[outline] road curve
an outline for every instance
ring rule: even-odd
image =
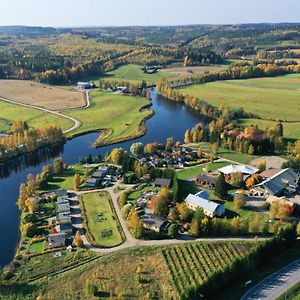
[[[95,190],[78,192],[69,190],[68,192],[77,194],[82,195],[88,193],[102,192],[104,191],[108,192],[112,200],[113,205],[118,218],[120,222],[121,226],[126,238],[124,242],[120,245],[115,247],[109,248],[103,248],[92,246],[88,241],[85,235],[82,235],[82,237],[85,247],[98,253],[111,253],[116,251],[134,247],[137,246],[159,246],[175,244],[195,242],[204,241],[246,241],[253,240],[253,238],[201,238],[195,239],[190,236],[185,234],[181,235],[179,239],[152,240],[145,240],[135,239],[131,234],[123,217],[122,217],[120,208],[117,201],[119,194],[113,192],[114,188],[121,182],[117,182],[114,186],[109,188],[103,189],[97,189]],[[123,185],[128,189],[133,185]],[[258,238],[258,240],[264,240],[264,238]]]
[[[297,260],[288,265],[267,277],[252,288],[240,299],[243,300],[258,300],[256,299],[265,300],[272,300],[276,299],[294,285],[300,282],[300,259]]]
[[[81,126],[81,124],[80,120],[74,118],[57,111],[50,110],[42,107],[22,103],[12,100],[2,97],[0,97],[0,100],[9,103],[29,108],[35,109],[48,113],[62,117],[67,119],[73,122],[75,124],[70,128],[62,132],[65,134],[69,133],[77,129]],[[86,96],[86,105],[82,108],[84,109],[88,108],[91,105],[88,91],[85,92]]]

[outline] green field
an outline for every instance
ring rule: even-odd
[[[91,235],[92,235],[97,246],[110,247],[116,246],[122,243],[122,237],[120,232],[118,228],[117,217],[115,213],[111,208],[108,194],[104,192],[105,193],[90,193],[83,195],[83,201],[86,213],[86,218],[88,229]],[[105,231],[109,231],[110,229],[112,234],[105,237],[103,236]],[[101,221],[98,214],[103,214],[103,218]]]
[[[0,118],[8,120],[12,122],[16,120],[26,121],[32,127],[39,127],[48,124],[56,124],[60,126],[64,130],[65,130],[73,126],[73,122],[65,118],[40,111],[40,110],[28,108],[13,104],[7,103],[3,101],[0,101]],[[10,126],[4,125],[0,123],[0,131],[6,131],[10,130]]]
[[[145,99],[147,98],[128,96],[118,95],[101,91],[95,90],[91,92],[91,100],[92,104],[90,108],[86,109],[73,110],[65,113],[73,117],[82,121],[82,126],[71,134],[71,135],[83,133],[89,131],[94,131],[102,129],[110,129],[111,133],[105,140],[105,142],[111,142],[117,139],[124,139],[142,134],[139,128],[139,124],[152,113],[148,110],[140,112],[139,109],[150,103]]]
[[[142,71],[142,66],[132,64],[128,64],[120,67],[113,71],[106,73],[106,78],[109,80],[123,80],[134,81],[136,82],[145,80],[146,82],[151,83],[156,83],[162,79],[165,78],[172,76],[174,74],[164,71],[159,71],[153,74],[147,74]]]
[[[78,174],[82,177],[84,176],[85,168],[84,166],[80,165],[73,165],[70,169],[63,174],[58,175],[54,175],[54,176],[48,183],[48,187],[44,190],[47,191],[55,191],[59,189],[63,189],[72,190],[74,189],[74,174]]]
[[[204,168],[208,167],[208,170],[212,172],[218,169],[228,165],[231,163],[227,162],[213,162],[215,163],[210,163],[202,165],[189,168],[186,169],[177,173],[178,179],[181,180],[188,180],[193,179],[199,175],[200,174],[204,173],[203,167]]]
[[[300,74],[294,74],[290,75],[271,78],[265,78],[241,80],[222,81],[198,85],[189,86],[182,88],[182,92],[196,96],[216,106],[222,104],[231,108],[237,109],[243,107],[246,111],[254,114],[265,120],[269,120],[296,121],[300,122],[300,103],[299,99],[300,95]],[[300,127],[293,124],[284,124],[286,128],[286,137],[300,137]]]

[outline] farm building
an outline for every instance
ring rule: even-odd
[[[187,206],[192,210],[196,211],[198,209],[203,209],[204,214],[210,217],[221,216],[225,213],[225,207],[222,205],[217,203],[200,197],[196,195],[190,194],[189,194],[185,201]]]
[[[255,195],[256,194],[262,196],[267,196],[271,195],[276,196],[280,196],[294,194],[299,188],[300,175],[289,168],[278,171],[275,175],[268,178],[262,182],[258,184],[251,189],[251,193]]]
[[[78,87],[76,88],[82,89],[82,90],[95,88],[95,84],[90,82],[78,82],[76,86]]]
[[[154,185],[160,187],[165,187],[169,188],[171,184],[171,180],[170,179],[160,178],[156,178],[154,182]]]
[[[218,169],[219,173],[223,174],[225,176],[225,180],[228,182],[229,182],[233,173],[242,173],[243,175],[243,179],[244,181],[249,177],[254,174],[258,173],[259,170],[258,169],[251,166],[243,165],[229,165],[222,168]]]
[[[213,188],[214,188],[216,183],[216,179],[212,177],[208,176],[204,174],[201,174],[197,176],[196,180],[196,184],[203,186],[207,186],[207,187],[212,189]]]

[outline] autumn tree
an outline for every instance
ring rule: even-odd
[[[233,172],[232,174],[231,172],[230,184],[234,187],[238,188],[242,188],[244,184],[243,175],[243,173],[241,172]]]
[[[192,138],[191,133],[189,129],[187,129],[185,133],[184,140],[185,143],[188,144],[192,142]]]
[[[19,189],[19,193],[18,202],[19,209],[23,209],[25,206],[25,202],[28,198],[29,196],[26,185],[23,183],[22,182]]]
[[[178,212],[179,217],[181,221],[186,222],[190,220],[192,215],[192,211],[189,209],[185,203],[178,203],[176,206],[176,208]]]
[[[244,208],[246,205],[246,195],[243,193],[236,193],[234,196],[234,208],[239,210],[240,209]]]
[[[79,190],[79,189],[81,182],[81,178],[79,174],[78,173],[74,175],[74,190],[77,190],[75,191]]]
[[[62,174],[64,170],[63,166],[63,164],[64,166],[63,161],[61,157],[58,157],[54,159],[53,164],[53,170],[55,174]]]
[[[133,207],[132,209],[128,216],[128,225],[131,231],[132,235],[136,238],[142,238],[143,236],[144,228],[143,230],[143,225],[136,210]]]
[[[131,152],[133,156],[138,157],[139,157],[139,156],[144,154],[144,145],[141,143],[133,143],[130,148],[130,152]]]
[[[36,199],[32,198],[28,198],[25,202],[25,204],[29,212],[29,213],[33,213],[37,210],[38,206],[38,201]]]
[[[83,241],[79,231],[78,229],[75,235],[74,244],[74,245],[79,248],[83,247]]]
[[[173,137],[171,137],[167,138],[167,139],[165,147],[166,150],[171,150],[172,149],[174,145],[174,141]]]
[[[250,231],[250,232],[254,233],[258,233],[260,228],[260,222],[261,220],[259,215],[257,214],[253,221],[251,222],[249,227]]]
[[[200,236],[201,228],[200,224],[200,220],[197,218],[193,218],[190,229],[191,234],[195,237],[196,237],[196,238]]]
[[[260,160],[257,165],[257,169],[258,168],[260,173],[266,170],[266,160]]]
[[[231,230],[232,234],[236,234],[239,233],[239,217],[237,216],[238,217],[234,217],[231,222]]]

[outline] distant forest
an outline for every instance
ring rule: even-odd
[[[274,63],[275,60],[289,60],[289,65],[295,64],[300,57],[300,24],[248,24],[246,25],[207,25],[156,27],[117,27],[95,28],[70,28],[66,29],[58,28],[26,27],[18,26],[0,27],[0,78],[15,79],[29,79],[54,84],[67,83],[75,81],[80,78],[97,75],[112,70],[121,65],[131,63],[142,65],[163,67],[171,63],[181,63],[186,66],[197,66],[215,64],[225,64],[229,59],[257,60]]]

